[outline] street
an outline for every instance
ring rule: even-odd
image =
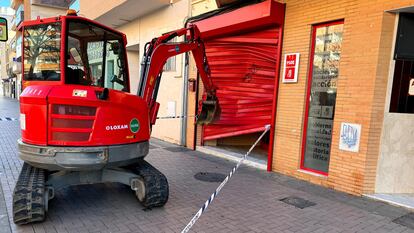
[[[121,232],[180,232],[219,184],[218,182],[206,182],[195,179],[194,175],[200,172],[218,173],[227,175],[234,163],[180,147],[155,139],[151,141],[150,151],[147,160],[167,176],[170,187],[169,201],[164,207],[150,210],[144,210],[129,187],[118,184],[103,184],[76,186],[56,191],[56,197],[50,201],[46,222],[16,227],[12,220],[12,192],[22,164],[17,155],[16,141],[20,136],[19,121],[3,120],[0,125],[0,232]],[[282,175],[258,170],[242,165],[190,232],[414,232],[409,222],[400,220],[408,219],[409,211],[386,204],[334,191]],[[16,100],[0,97],[0,118],[19,118],[19,106]],[[307,200],[312,206],[301,209],[280,201],[288,197],[297,197]]]

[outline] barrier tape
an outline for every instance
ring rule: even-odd
[[[262,138],[270,129],[270,125],[265,125],[265,130],[260,136],[255,143],[251,146],[249,150],[239,161],[235,167],[233,167],[233,168],[229,174],[218,187],[215,191],[199,210],[193,217],[191,220],[181,232],[182,233],[187,233],[195,223],[200,217],[201,216],[203,212],[205,212],[208,207],[224,186],[237,170],[239,167],[255,147]]]
[[[157,119],[175,119],[186,118],[190,118],[194,117],[197,118],[198,116],[196,115],[194,116],[171,116],[157,117]]]
[[[17,121],[18,119],[17,118],[5,117],[0,117],[0,121]]]

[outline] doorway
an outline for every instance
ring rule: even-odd
[[[414,13],[401,13],[396,17],[395,44],[395,49],[390,68],[394,71],[390,75],[388,83],[386,105],[384,117],[377,171],[375,193],[369,196],[379,199],[408,207],[414,209],[414,169],[414,146],[413,142],[414,128],[414,43]]]

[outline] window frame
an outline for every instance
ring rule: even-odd
[[[305,98],[305,112],[303,124],[302,141],[301,155],[300,166],[300,170],[302,170],[310,172],[324,176],[328,176],[329,172],[329,167],[328,168],[328,172],[326,172],[306,167],[304,166],[305,158],[306,146],[308,121],[309,117],[310,103],[310,97],[312,88],[313,74],[313,68],[315,52],[316,38],[316,32],[318,28],[344,24],[344,19],[340,19],[323,23],[315,24],[312,25],[311,36],[311,48],[308,67],[309,67],[308,72],[307,88]],[[333,132],[331,134],[331,144],[330,148],[329,155],[331,155],[332,147],[332,142]],[[335,114],[335,107],[333,111],[333,117]],[[329,166],[330,160],[329,159],[328,166]],[[333,126],[331,130],[333,131]],[[334,126],[334,121],[333,124]]]
[[[51,25],[55,25],[60,27],[59,44],[59,48],[61,51],[63,47],[66,47],[63,40],[64,36],[62,32],[64,27],[64,23],[61,21],[50,21],[40,24],[35,24],[25,25],[22,29],[22,42],[21,47],[22,45],[21,53],[22,51],[21,57],[22,79],[23,85],[21,86],[25,87],[29,82],[32,83],[37,83],[39,82],[43,84],[52,83],[63,83],[64,81],[64,72],[62,72],[62,66],[64,62],[66,61],[62,60],[61,52],[59,52],[59,62],[58,64],[60,73],[59,74],[59,80],[36,80],[26,79],[25,68],[25,58],[26,60],[25,51],[26,47],[25,44],[25,40],[26,36],[24,35],[25,31],[26,30],[31,28],[29,27],[34,27],[42,25],[45,26]]]
[[[66,71],[67,63],[66,54],[68,54],[69,48],[68,49],[69,44],[67,42],[69,35],[69,26],[71,22],[78,23],[82,23],[90,25],[101,29],[105,31],[113,33],[121,37],[120,42],[122,45],[121,47],[123,55],[123,58],[125,62],[124,66],[124,72],[125,88],[121,92],[130,93],[130,82],[128,62],[127,55],[127,51],[125,48],[126,43],[126,39],[124,35],[117,31],[89,20],[67,17],[63,24],[62,32],[64,28],[65,33],[62,37],[62,41],[64,49],[63,48],[65,58],[62,63],[62,69],[65,70],[63,77],[64,79],[60,78],[63,83],[66,83]],[[100,88],[104,89],[104,87],[89,85],[89,87],[93,87]],[[106,57],[102,57],[106,64],[107,60]],[[106,49],[107,40],[104,44],[105,51]],[[119,91],[119,90],[108,88],[115,91]],[[102,62],[103,68],[105,66]],[[103,73],[104,75],[104,70]]]
[[[163,67],[163,72],[177,72],[177,56],[173,56],[169,58],[168,58],[165,63]],[[174,38],[168,42],[172,44],[177,43],[177,40],[178,42],[177,38]],[[169,68],[172,68],[170,69],[166,69],[169,62],[173,63],[170,66],[169,64]]]

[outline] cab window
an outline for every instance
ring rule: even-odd
[[[67,64],[65,80],[66,84],[72,84],[85,85],[109,88],[121,91],[128,91],[125,62],[125,54],[122,40],[122,36],[93,25],[81,22],[69,22],[68,33]]]
[[[24,67],[24,79],[30,81],[60,81],[60,36],[61,27],[60,23],[51,24],[37,25],[24,27]]]

